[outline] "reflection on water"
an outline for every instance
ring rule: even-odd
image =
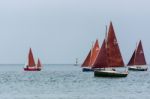
[[[100,78],[94,77],[93,72],[82,72],[80,67],[79,66],[67,65],[46,65],[42,71],[38,72],[27,72],[23,71],[23,65],[1,65],[0,68],[0,99],[12,99],[142,99],[146,99],[150,98],[150,71],[142,72],[129,72],[129,73],[128,77],[124,78]]]

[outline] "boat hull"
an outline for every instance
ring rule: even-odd
[[[104,71],[98,70],[100,71],[94,71],[94,76],[97,77],[127,77],[128,73],[128,72],[119,73],[119,72],[108,71]]]
[[[85,72],[92,72],[94,70],[91,68],[82,68],[82,71]]]
[[[132,67],[128,67],[128,70],[137,71],[147,71],[148,69],[148,67],[141,67],[136,66]]]
[[[24,71],[41,71],[41,69],[39,68],[24,68]]]

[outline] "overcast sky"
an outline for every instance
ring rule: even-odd
[[[27,60],[27,56],[29,48],[31,47],[33,51],[35,58],[39,57],[43,63],[75,63],[75,58],[79,58],[79,62],[82,63],[92,45],[92,42],[98,38],[101,46],[105,33],[105,25],[109,25],[110,20],[111,22],[112,20],[116,34],[125,64],[128,62],[136,46],[136,41],[142,40],[146,58],[147,62],[150,63],[150,0],[0,0],[0,63],[25,63]]]

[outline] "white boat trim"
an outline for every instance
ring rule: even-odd
[[[92,69],[92,67],[81,67],[87,69]]]
[[[141,65],[133,65],[135,66],[130,66],[127,68],[139,69],[147,69],[148,67],[149,66]]]

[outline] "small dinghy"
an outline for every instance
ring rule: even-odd
[[[84,72],[89,72],[94,70],[90,67],[83,67],[82,70]]]

